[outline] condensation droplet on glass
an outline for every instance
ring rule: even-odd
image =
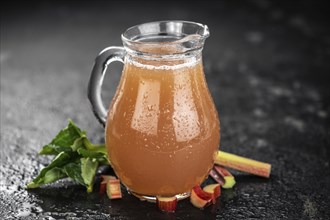
[[[144,99],[147,99],[148,98],[148,94],[146,92],[143,96]]]

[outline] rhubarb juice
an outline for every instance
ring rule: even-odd
[[[197,57],[186,60],[165,62],[154,60],[146,60],[129,57],[126,59],[120,83],[109,109],[105,132],[107,148],[111,164],[120,180],[131,191],[142,196],[172,196],[189,192],[195,185],[199,185],[204,181],[213,165],[215,154],[218,149],[220,138],[220,129],[218,115],[206,83],[201,59]]]

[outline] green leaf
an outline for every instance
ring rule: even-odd
[[[55,155],[60,154],[58,153],[65,151],[63,152],[68,152],[72,151],[72,149],[67,147],[60,146],[49,144],[47,145],[45,145],[41,151],[40,150],[39,154],[44,155]]]
[[[77,150],[78,154],[82,156],[83,157],[87,157],[99,159],[99,158],[103,158],[105,155],[104,153],[91,151],[81,148]]]
[[[33,183],[28,184],[27,188],[35,188],[46,183],[45,180],[46,173],[52,169],[56,167],[59,168],[63,166],[73,160],[74,160],[75,156],[76,155],[65,153],[67,152],[60,152],[49,165],[42,169],[39,175],[32,181]]]
[[[39,154],[44,155],[57,155],[48,166],[41,170],[40,174],[30,183],[27,186],[27,188],[35,188],[47,183],[53,182],[64,177],[69,177],[76,182],[87,187],[87,192],[92,192],[94,179],[99,164],[104,164],[109,165],[106,148],[104,144],[96,145],[92,144],[86,137],[86,133],[77,127],[72,120],[69,120],[67,127],[61,130],[51,142],[43,147]]]
[[[69,123],[67,127],[60,131],[57,135],[49,144],[45,145],[41,151],[40,150],[39,154],[47,154],[56,155],[61,152],[66,148],[70,148],[78,138],[79,138],[86,135],[86,131],[81,131],[74,123],[72,120],[69,120]],[[59,147],[54,147],[57,146]]]
[[[62,170],[66,173],[66,175],[72,179],[76,182],[82,185],[86,186],[86,185],[82,176],[81,168],[81,164],[79,160],[79,163],[70,163],[65,165]]]
[[[107,152],[105,144],[92,144],[86,137],[83,141],[85,146],[87,150],[101,152],[105,154],[107,154]]]
[[[106,154],[102,152],[92,151],[81,148],[77,150],[78,154],[82,156],[82,157],[86,157],[93,158],[97,159],[98,162],[104,165],[110,165],[107,157],[107,154]]]
[[[56,167],[46,172],[44,177],[43,180],[43,184],[45,184],[53,182],[63,178],[67,177],[67,176],[64,172],[63,173],[61,168]]]
[[[93,185],[94,179],[98,166],[99,163],[98,162],[95,158],[91,158],[87,157],[88,158],[81,158],[81,174],[85,184],[87,185],[87,192],[92,192],[93,190]]]
[[[71,146],[70,149],[71,147],[72,151],[76,151],[81,148],[85,148],[84,141],[86,139],[87,139],[85,135],[84,135],[81,137],[77,138]]]

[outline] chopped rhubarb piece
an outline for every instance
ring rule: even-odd
[[[174,197],[156,197],[156,203],[158,207],[161,211],[170,212],[174,212],[176,210],[177,204],[177,199],[174,195]]]
[[[214,204],[216,203],[216,199],[221,196],[221,191],[220,184],[216,183],[218,184],[210,184],[204,187],[203,190],[204,191],[212,194],[212,203]]]
[[[228,188],[232,188],[235,184],[236,182],[234,176],[226,169],[224,167],[215,165],[214,168],[219,175],[224,179],[224,183],[221,187],[226,189]]]
[[[215,181],[221,185],[221,186],[225,184],[224,180],[217,172],[214,168],[212,168],[209,174]]]
[[[120,185],[120,181],[117,179],[109,179],[107,183],[107,194],[109,199],[117,199],[122,198],[121,188]]]
[[[234,169],[252,174],[260,176],[269,178],[271,170],[271,164],[266,163],[246,158],[232,154],[221,151],[218,151],[217,155],[216,156],[215,163],[222,166]]]
[[[101,181],[99,191],[100,196],[101,195],[103,195],[106,191],[106,183],[102,183]]]
[[[199,185],[194,187],[193,187],[192,191],[191,189],[190,201],[195,207],[203,209],[202,208],[209,204],[213,197],[213,194],[203,191]]]
[[[102,195],[106,192],[107,185],[107,182],[111,179],[116,179],[116,177],[115,176],[107,175],[101,175],[101,180],[99,192],[101,196]]]

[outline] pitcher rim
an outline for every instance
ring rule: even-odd
[[[180,49],[172,54],[181,54],[202,49],[204,45],[205,39],[209,37],[210,33],[207,25],[192,21],[176,20],[163,20],[159,21],[155,21],[138,24],[131,27],[127,29],[122,33],[121,37],[124,47],[132,52],[138,52],[146,54],[158,54],[153,52],[148,51],[144,51],[138,46],[144,45],[151,46],[155,46],[160,45],[160,41],[152,41],[153,39],[164,37],[165,40],[162,42],[162,45],[168,45],[175,46]],[[166,41],[166,37],[171,37],[175,40]]]

